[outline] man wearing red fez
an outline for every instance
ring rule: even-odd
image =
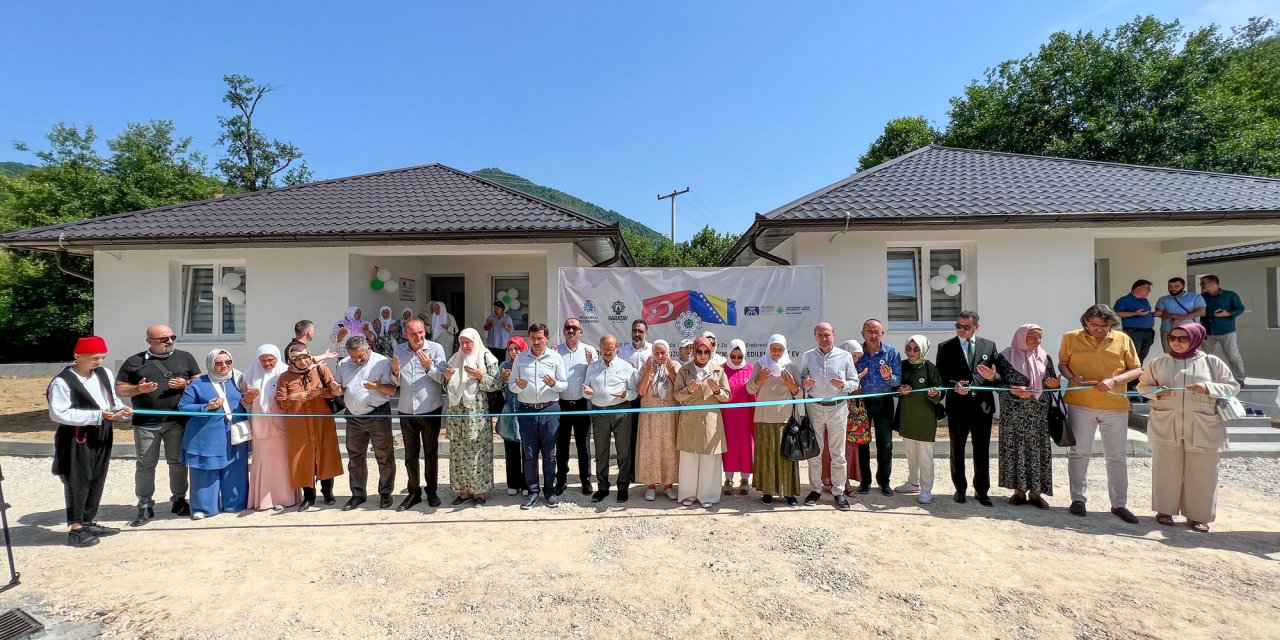
[[[89,547],[97,544],[100,537],[118,533],[119,529],[103,526],[95,521],[106,480],[113,437],[112,421],[131,417],[132,410],[123,406],[115,394],[113,375],[102,366],[107,354],[106,342],[98,336],[80,337],[74,350],[74,363],[54,377],[46,391],[50,418],[59,425],[55,434],[53,472],[63,480],[67,519],[70,529],[67,544],[77,547]]]

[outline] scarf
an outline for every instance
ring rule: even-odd
[[[279,375],[288,369],[276,345],[266,344],[259,347],[256,354],[258,358],[265,355],[273,355],[277,361],[275,368],[267,371],[256,358],[246,371],[244,377],[246,389],[255,388],[259,390],[260,394],[258,401],[263,408],[267,408],[276,396]]]
[[[929,340],[924,335],[911,335],[907,342],[915,342],[920,350],[920,355],[918,360],[913,359],[909,361],[914,364],[918,364],[924,360],[930,348]]]
[[[230,356],[230,353],[222,349],[215,349],[210,351],[206,358],[207,369],[206,367],[207,374],[210,380],[215,383],[222,383],[234,377],[237,372],[233,367],[229,373],[223,375],[217,374],[214,370],[214,363],[217,357],[222,354],[226,354]]]
[[[454,371],[452,378],[448,382],[447,388],[450,406],[474,407],[476,398],[479,388],[479,381],[466,372],[464,367],[470,367],[481,372],[482,377],[487,373],[483,356],[487,352],[483,347],[478,333],[475,329],[467,328],[462,331],[459,337],[460,341],[464,339],[470,340],[472,344],[471,355],[464,354],[460,343],[459,350],[450,357],[448,364]]]
[[[653,378],[651,385],[650,394],[660,398],[665,397],[669,387],[673,382],[669,376],[666,364],[659,365],[655,359],[659,346],[666,353],[669,361],[671,360],[671,349],[669,343],[661,338],[652,343],[652,354],[649,359],[653,362]]]
[[[769,337],[768,347],[771,348],[773,344],[780,344],[783,348],[783,355],[777,360],[773,359],[770,351],[766,350],[766,353],[758,360],[758,366],[769,370],[772,376],[777,377],[781,375],[782,368],[791,363],[787,347],[786,338],[780,334],[775,334]]]
[[[1034,351],[1027,350],[1027,336],[1032,330],[1043,329],[1036,324],[1024,324],[1017,330],[1010,346],[1000,353],[1016,370],[1027,378],[1029,387],[1036,390],[1034,397],[1039,400],[1041,394],[1038,390],[1041,389],[1047,368],[1047,354],[1040,346]]]
[[[287,371],[299,374],[304,374],[316,366],[314,359],[311,364],[304,368],[299,368],[293,364],[293,362],[290,358],[287,362]],[[291,356],[299,353],[304,354],[310,357],[308,349],[303,345],[299,344],[289,348],[287,353]]]
[[[1200,324],[1196,322],[1188,322],[1184,324],[1175,326],[1174,329],[1180,329],[1185,331],[1191,340],[1186,351],[1181,353],[1173,352],[1171,342],[1171,356],[1176,359],[1180,359],[1184,360],[1193,357],[1198,354],[1199,348],[1205,340],[1206,334],[1205,328]]]
[[[444,302],[434,301],[429,303],[428,309],[431,313],[430,318],[430,323],[431,337],[435,339],[440,336],[444,326],[449,324],[449,316]],[[440,309],[439,314],[435,313],[435,305],[439,305]]]
[[[861,343],[856,340],[846,340],[839,346],[844,350],[849,352],[854,357],[855,361],[864,351]]]
[[[379,311],[378,319],[381,329],[378,335],[386,335],[392,325],[396,323],[396,318],[393,316],[383,317],[383,312],[387,312],[388,316],[392,310],[390,306],[382,306]]]
[[[355,314],[362,310],[357,306],[350,306],[344,314],[344,318],[336,323],[331,333],[331,338],[334,342],[338,341],[337,335],[344,326],[347,330],[347,338],[364,334],[364,329],[365,323],[361,320],[354,319]]]
[[[743,356],[742,363],[735,366],[731,358],[726,358],[725,367],[731,370],[737,371],[747,366],[745,343],[740,339],[734,339],[730,341],[727,353],[731,355],[735,349],[740,350]]]

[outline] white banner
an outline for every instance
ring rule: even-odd
[[[764,354],[769,336],[776,333],[784,334],[793,357],[813,346],[813,327],[822,320],[823,269],[822,265],[782,267],[744,267],[693,269],[615,268],[560,268],[559,308],[561,318],[577,318],[584,328],[583,340],[595,346],[603,335],[613,334],[622,345],[629,341],[632,321],[643,318],[649,325],[648,340],[665,339],[672,345],[673,355],[680,340],[699,336],[710,330],[717,337],[717,350],[725,356],[730,339],[739,338],[746,342],[748,363]],[[558,337],[553,342],[563,342],[563,331],[553,328]]]

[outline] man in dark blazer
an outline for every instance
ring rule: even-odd
[[[965,503],[968,484],[966,477],[965,452],[966,440],[972,436],[974,464],[973,486],[978,502],[985,506],[993,506],[988,494],[990,486],[989,460],[992,419],[996,409],[994,393],[990,391],[969,391],[968,386],[991,386],[999,379],[993,368],[998,351],[994,342],[976,336],[979,325],[977,312],[967,310],[959,312],[955,325],[957,336],[940,343],[935,361],[945,385],[954,387],[953,391],[946,394],[945,402],[950,438],[951,477],[956,488],[954,499],[956,503]]]

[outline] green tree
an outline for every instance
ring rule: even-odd
[[[886,123],[883,133],[871,144],[866,153],[859,157],[858,171],[862,171],[927,145],[935,144],[940,139],[941,135],[924,116],[894,118]]]
[[[269,140],[254,125],[254,118],[261,99],[277,88],[268,84],[256,84],[252,78],[234,74],[223,77],[229,88],[222,99],[233,108],[234,116],[217,118],[223,131],[217,140],[217,144],[226,146],[227,156],[216,163],[228,184],[235,188],[246,191],[256,191],[276,187],[276,176],[284,172],[283,183],[287,185],[301,184],[310,181],[312,176],[300,150],[292,144],[273,139]]]
[[[3,231],[54,224],[208,198],[226,187],[204,174],[204,159],[190,151],[190,138],[174,138],[172,122],[156,121],[144,124],[130,124],[121,135],[106,142],[110,154],[104,157],[96,149],[96,135],[91,126],[85,130],[59,123],[47,136],[49,148],[33,152],[41,164],[15,178],[0,177],[0,188],[6,195]],[[44,360],[67,356],[76,337],[92,332],[92,283],[60,271],[57,256],[41,252],[0,251],[0,353],[0,361]],[[89,274],[93,266],[88,258],[62,256],[63,264],[71,270]],[[16,149],[31,151],[25,144],[18,143]]]
[[[673,244],[666,238],[653,239],[627,229],[623,229],[623,236],[638,267],[676,268],[717,267],[720,261],[741,235],[718,233],[709,226],[704,226],[690,241]]]

